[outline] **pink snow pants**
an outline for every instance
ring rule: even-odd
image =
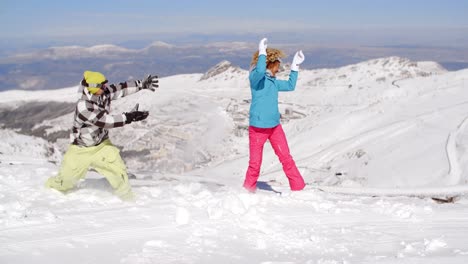
[[[290,153],[285,134],[281,125],[271,128],[259,128],[251,126],[249,128],[249,142],[250,154],[249,165],[243,187],[252,192],[256,191],[256,186],[260,171],[262,161],[263,149],[266,140],[269,140],[271,145],[283,166],[283,170],[288,179],[291,190],[296,191],[302,190],[305,186],[304,181]]]

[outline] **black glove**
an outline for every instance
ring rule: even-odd
[[[141,121],[147,118],[149,114],[149,112],[147,111],[138,111],[139,105],[138,103],[131,112],[127,112],[123,114],[127,117],[126,118],[125,124],[129,124],[135,121]]]
[[[125,117],[126,115],[126,119],[125,123],[128,124],[129,124],[135,121],[141,121],[147,118],[149,114],[149,112],[147,111],[134,111],[132,112],[124,113]]]
[[[144,80],[139,82],[140,89],[149,89],[154,92],[159,86],[158,81],[159,83],[158,76],[156,76],[148,75]]]

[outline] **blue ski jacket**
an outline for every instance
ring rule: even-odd
[[[256,67],[252,69],[249,75],[250,87],[251,88],[252,100],[250,108],[249,121],[250,126],[261,128],[271,128],[280,124],[280,114],[278,106],[278,91],[293,91],[295,88],[298,76],[298,71],[290,71],[289,80],[279,80],[269,74],[266,69],[266,56],[260,54]]]

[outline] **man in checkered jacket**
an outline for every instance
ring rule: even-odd
[[[83,80],[81,81],[80,88],[82,95],[76,106],[72,131],[70,135],[71,144],[64,156],[58,175],[50,178],[46,181],[46,186],[63,192],[72,189],[79,180],[85,177],[88,170],[91,166],[106,178],[114,189],[116,194],[123,200],[133,200],[134,196],[128,181],[126,166],[120,156],[119,151],[110,141],[108,135],[108,129],[119,127],[138,121],[146,119],[149,113],[145,111],[140,111],[136,108],[130,112],[113,115],[109,114],[111,101],[137,92],[146,89],[153,91],[158,87],[158,77],[149,75],[144,81],[140,80],[108,85],[105,77],[102,73],[89,71],[85,71]]]

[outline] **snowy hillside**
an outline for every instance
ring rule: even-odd
[[[278,160],[268,143],[265,148],[258,193],[245,193],[241,187],[248,164],[248,115],[250,96],[247,72],[224,60],[204,74],[177,75],[160,79],[160,90],[154,93],[145,91],[114,102],[112,112],[119,113],[130,110],[137,103],[151,114],[146,121],[111,131],[111,142],[120,147],[130,173],[137,177],[131,181],[138,199],[133,203],[124,203],[114,196],[105,179],[93,172],[67,195],[43,188],[44,181],[58,170],[60,155],[67,147],[66,133],[71,125],[72,113],[47,118],[47,110],[38,114],[37,106],[57,107],[57,103],[73,104],[78,97],[75,86],[59,90],[30,92],[12,91],[0,93],[0,136],[5,139],[0,144],[0,263],[61,263],[65,257],[72,263],[218,263],[222,261],[233,263],[465,263],[468,259],[468,202],[466,195],[468,188],[468,70],[448,72],[434,62],[413,62],[403,58],[388,57],[335,69],[301,70],[296,91],[279,95],[282,121],[293,156],[308,185],[304,191],[292,193],[287,190],[287,182]],[[37,116],[41,118],[26,130],[14,117]],[[430,197],[443,197],[457,195],[453,204],[436,204]],[[22,129],[41,138],[15,133]],[[286,78],[289,71],[283,71],[279,78]],[[34,113],[28,104],[35,104]]]

